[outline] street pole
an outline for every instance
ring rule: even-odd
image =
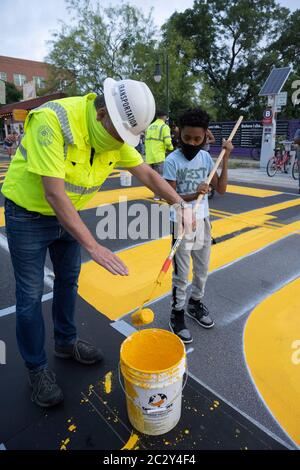
[[[166,74],[166,102],[167,110],[166,108],[168,120],[169,118],[169,107],[170,97],[169,80],[169,61],[168,54],[169,53],[165,52],[165,56]]]

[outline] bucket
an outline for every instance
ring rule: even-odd
[[[132,176],[130,172],[126,171],[121,171],[120,174],[120,182],[121,186],[131,186],[132,182]]]
[[[186,370],[186,354],[183,342],[174,334],[168,331],[160,329],[146,329],[134,333],[122,343],[120,353],[120,370],[123,376],[124,380],[128,417],[133,427],[142,433],[150,435],[159,435],[167,433],[178,424],[181,414],[181,408],[183,384],[183,377]]]

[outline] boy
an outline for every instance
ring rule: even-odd
[[[186,234],[173,259],[172,300],[172,308],[170,322],[170,329],[185,343],[191,343],[194,339],[185,324],[184,313],[190,261],[191,257],[193,261],[193,277],[191,293],[187,308],[187,315],[192,318],[200,325],[205,328],[212,328],[214,323],[207,308],[202,302],[209,266],[211,242],[211,237],[208,202],[207,198],[208,186],[205,181],[212,170],[214,165],[212,158],[202,147],[206,141],[206,135],[209,123],[209,117],[207,113],[199,108],[187,110],[179,119],[180,141],[180,147],[169,155],[165,162],[164,177],[167,181],[189,205],[194,206],[199,193],[205,195],[196,214],[197,223],[195,232],[191,234]],[[227,179],[227,169],[228,159],[233,147],[232,142],[223,140],[223,146],[226,150],[220,177],[216,172],[210,184],[221,194],[226,193]],[[171,209],[171,227],[173,244],[176,240],[177,226],[175,213]]]

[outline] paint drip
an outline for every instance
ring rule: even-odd
[[[135,447],[139,439],[139,436],[136,434],[132,432],[132,433],[129,439],[125,445],[120,449],[122,450],[134,450]]]
[[[110,394],[112,390],[112,372],[110,371],[105,375],[105,379],[104,384],[105,392],[106,394]]]

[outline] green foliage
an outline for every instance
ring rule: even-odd
[[[22,98],[23,96],[22,92],[18,89],[16,87],[14,84],[14,83],[7,82],[5,83],[6,87],[6,104],[10,104],[12,103],[19,102]]]
[[[104,79],[109,76],[116,79],[129,78],[145,81],[153,91],[158,108],[167,108],[166,59],[169,63],[169,92],[170,116],[174,121],[185,108],[200,105],[207,110],[212,119],[232,120],[242,113],[247,119],[260,119],[267,100],[258,97],[258,92],[273,67],[292,66],[294,71],[285,87],[289,94],[288,104],[281,117],[297,117],[299,109],[291,104],[292,81],[300,77],[300,10],[291,13],[287,8],[282,7],[274,0],[195,0],[193,6],[180,13],[175,12],[166,22],[159,33],[153,21],[152,10],[147,14],[128,3],[121,3],[116,7],[101,8],[100,1],[92,5],[89,0],[65,0],[72,18],[69,22],[60,22],[60,28],[54,35],[50,44],[51,50],[47,59],[51,66],[51,75],[44,93],[63,89],[68,95],[82,94],[92,91],[101,93]],[[161,65],[162,80],[159,84],[154,82],[154,69],[157,62]]]
[[[156,28],[153,23],[151,12],[147,17],[131,5],[123,3],[116,7],[111,7],[104,9],[100,7],[100,2],[93,7],[88,0],[67,0],[69,9],[77,15],[69,25],[61,21],[61,29],[54,34],[54,39],[50,43],[52,49],[47,60],[53,66],[51,81],[54,86],[70,93],[76,92],[81,94],[91,91],[101,93],[104,79],[109,76],[116,79],[127,78],[135,78],[140,75],[148,79],[153,70],[145,70],[145,58],[154,49]],[[140,68],[144,69],[139,72]]]
[[[272,44],[279,40],[289,15],[289,10],[281,7],[272,0],[236,0],[232,1],[214,0],[207,2],[203,0],[196,0],[193,7],[181,13],[174,13],[163,27],[165,41],[171,42],[180,37],[189,42],[189,52],[182,46],[182,54],[189,58],[189,65],[194,75],[198,75],[211,88],[210,104],[217,113],[217,119],[235,119],[241,112],[248,118],[260,118],[263,104],[258,97],[259,90],[270,71],[270,67],[266,67],[265,50],[272,50]],[[272,66],[279,64],[278,57],[273,56]]]

